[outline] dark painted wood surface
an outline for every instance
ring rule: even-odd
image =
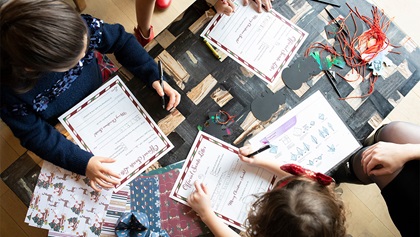
[[[301,89],[295,92],[284,86],[270,88],[261,80],[255,76],[250,77],[243,72],[243,68],[232,59],[227,58],[220,62],[207,49],[200,36],[205,24],[195,33],[187,29],[190,24],[204,15],[209,6],[203,1],[198,1],[188,9],[183,18],[171,25],[167,30],[177,38],[170,45],[165,48],[159,44],[153,47],[149,52],[153,57],[159,57],[160,53],[165,50],[177,61],[183,66],[190,76],[189,80],[184,83],[185,87],[181,89],[174,83],[170,84],[183,95],[181,104],[177,108],[186,119],[168,135],[172,141],[177,144],[175,149],[159,161],[163,166],[185,158],[198,130],[197,125],[203,125],[208,118],[207,113],[221,109],[236,117],[235,123],[230,126],[232,134],[222,138],[227,142],[232,143],[240,147],[246,139],[238,140],[236,139],[250,127],[242,126],[244,121],[250,113],[250,104],[266,90],[281,91],[286,95],[286,103],[275,113],[280,115],[288,111],[317,90],[321,91],[339,115],[359,140],[365,139],[393,109],[418,81],[420,77],[418,70],[419,65],[420,52],[418,48],[413,51],[402,46],[393,50],[401,54],[387,54],[395,66],[407,67],[410,73],[402,74],[397,68],[385,78],[380,77],[375,85],[375,90],[369,97],[354,102],[355,99],[339,100],[330,83],[322,73],[319,79],[310,79],[306,84],[307,89]],[[312,1],[298,0],[287,3],[283,0],[273,1],[273,8],[289,19],[294,20],[298,14],[303,14],[294,22],[310,34],[293,60],[304,56],[305,50],[314,42],[327,42],[323,35],[324,27],[330,19],[320,20],[327,16],[324,10],[326,5]],[[221,107],[208,95],[197,106],[186,96],[189,91],[195,88],[209,73],[218,81],[208,94],[210,95],[219,88],[229,92],[233,98],[225,105]],[[344,96],[348,96],[355,90],[360,88],[364,92],[368,92],[368,80],[361,82],[359,86],[354,87],[344,80],[338,77],[338,89]],[[397,27],[392,22],[386,33],[393,45],[400,45],[407,36]],[[372,16],[371,12],[372,6],[365,1],[346,1],[352,8],[356,7],[362,15]],[[165,117],[165,113],[161,111],[152,103],[142,103],[157,122]],[[334,16],[348,16],[349,10],[344,1],[336,1],[342,4],[340,8],[327,7]],[[146,101],[154,96],[152,91],[140,90],[134,93],[140,99]],[[343,69],[335,67],[335,71],[345,76],[350,70],[350,66]],[[257,122],[262,126],[272,122],[279,116],[275,117],[269,121],[263,121]],[[131,79],[127,84],[132,88],[138,86]],[[193,61],[189,55],[193,55]]]
[[[161,98],[148,88],[137,78],[132,78],[122,71],[121,74],[128,78],[126,82],[128,86],[153,118],[161,126],[169,127],[166,133],[176,147],[158,162],[163,166],[185,159],[198,131],[198,126],[203,126],[208,119],[208,112],[223,110],[235,116],[235,121],[229,128],[232,134],[222,137],[225,141],[239,147],[250,137],[288,111],[317,90],[321,91],[339,115],[359,140],[366,138],[420,80],[419,67],[420,52],[416,45],[412,46],[404,33],[392,23],[386,33],[393,45],[405,44],[401,47],[394,50],[401,54],[388,54],[396,68],[386,78],[380,77],[376,83],[375,90],[370,96],[361,100],[339,100],[330,83],[322,73],[312,78],[299,90],[293,91],[281,84],[270,88],[261,80],[248,72],[231,58],[224,58],[222,63],[214,57],[203,42],[200,34],[210,19],[204,16],[210,8],[204,0],[197,0],[181,17],[156,38],[155,42],[146,48],[153,57],[168,62],[176,62],[177,65],[165,65],[165,75],[169,82],[182,96],[182,100],[176,111],[169,113],[160,108]],[[312,1],[296,0],[288,3],[284,0],[275,0],[273,4],[274,9],[298,25],[310,34],[293,60],[303,56],[305,51],[313,42],[327,42],[322,32],[329,20],[324,10],[326,5]],[[0,175],[9,187],[28,205],[30,194],[40,168],[23,156]],[[270,91],[275,92],[280,91],[286,95],[286,100],[268,121],[259,121],[253,117],[250,108],[251,103],[265,92]],[[364,81],[355,87],[339,78],[338,88],[345,97],[358,89],[367,92],[368,82]],[[371,16],[371,5],[365,1],[352,0],[346,2],[352,7],[356,6],[362,15]],[[340,8],[328,8],[334,16],[347,16],[349,11],[343,1],[336,1],[342,4]],[[218,90],[230,95],[225,103],[221,107],[217,98],[210,96]],[[194,104],[193,92],[200,91],[207,90],[201,102]],[[216,80],[216,84],[199,84],[210,76]],[[334,68],[344,76],[351,68],[347,67],[343,69]],[[177,123],[172,124],[171,115],[180,118]],[[192,32],[189,27],[194,24],[199,25],[198,29]]]

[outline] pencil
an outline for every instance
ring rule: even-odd
[[[341,99],[342,97],[340,91],[339,91],[337,86],[336,85],[336,81],[334,77],[330,71],[328,70],[324,70],[327,78],[330,82],[333,88]]]
[[[161,86],[163,91],[164,91],[164,86],[163,73],[163,69],[161,61],[159,59],[158,63],[159,77]],[[165,104],[165,98],[163,94],[162,99],[162,108],[165,109],[166,105],[165,107],[166,102]]]
[[[268,144],[264,146],[259,149],[258,150],[247,155],[245,156],[247,157],[251,157],[264,151],[270,148],[270,145]]]
[[[221,57],[209,42],[205,39],[203,39],[203,40],[207,46],[211,51],[215,57],[219,60],[221,60]]]
[[[313,1],[325,4],[328,4],[335,7],[339,7],[338,8],[342,6],[340,5],[326,1],[320,0],[313,0]]]

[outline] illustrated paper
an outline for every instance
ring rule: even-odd
[[[321,93],[317,91],[279,119],[249,140],[249,142],[253,147],[258,148],[270,143],[271,148],[262,154],[280,160],[283,164],[294,163],[314,171],[319,172],[326,173],[341,163],[347,157],[351,155],[361,147],[360,143],[357,140]]]

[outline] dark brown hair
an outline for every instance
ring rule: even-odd
[[[71,68],[76,60],[84,49],[84,38],[87,32],[87,28],[79,13],[74,10],[70,5],[60,0],[10,0],[1,6],[0,15],[1,61],[1,84],[9,86],[20,92],[28,90],[35,84],[40,73],[65,68]]]
[[[301,177],[295,177],[282,188],[278,188],[264,194],[255,201],[248,215],[248,227],[247,232],[249,236],[262,237],[282,236],[287,237],[317,237],[321,236],[336,237],[341,237],[346,236],[344,204],[331,187],[321,185],[317,182]]]

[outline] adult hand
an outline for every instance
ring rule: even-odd
[[[407,149],[404,149],[405,144],[398,144],[386,142],[378,142],[371,146],[366,149],[362,154],[362,159],[361,161],[364,172],[368,175],[376,175],[374,176],[382,175],[386,175],[391,174],[398,170],[402,168],[405,163],[409,158],[409,153],[408,155]]]
[[[272,9],[272,5],[271,0],[250,0],[256,3],[255,4],[257,5],[257,10],[260,14],[261,13],[263,8],[267,11],[268,11]],[[248,5],[249,3],[249,1],[248,0],[244,0],[244,6]]]
[[[98,185],[104,188],[111,188],[120,183],[120,176],[114,172],[104,166],[102,163],[112,163],[116,161],[110,158],[94,156],[89,160],[86,170],[86,175],[90,180],[89,185],[96,191],[101,191],[101,188],[96,185]]]
[[[187,198],[187,202],[191,207],[201,218],[206,217],[206,215],[210,214],[213,212],[211,207],[211,203],[207,188],[203,183],[199,183],[198,181],[195,181],[194,185],[196,190],[190,194],[191,195]]]
[[[164,96],[165,94],[169,97],[169,101],[166,106],[166,110],[168,111],[174,108],[179,105],[181,99],[181,95],[175,90],[165,81],[164,82],[164,88],[162,88],[159,80],[157,80],[152,83],[152,87],[155,89],[159,96]]]
[[[218,13],[222,13],[228,16],[229,16],[235,11],[235,7],[234,3],[230,0],[218,0],[214,6],[217,12]]]

